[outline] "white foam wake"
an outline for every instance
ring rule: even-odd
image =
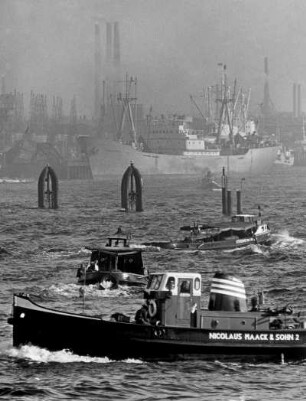
[[[276,247],[293,246],[298,246],[304,244],[305,240],[297,238],[290,236],[289,232],[287,230],[283,230],[278,233],[272,234],[273,247],[278,246]]]
[[[25,345],[19,348],[12,348],[6,351],[6,354],[11,357],[21,359],[26,359],[34,362],[45,363],[55,362],[60,363],[74,363],[78,362],[85,363],[98,363],[103,364],[117,362],[112,360],[107,357],[97,357],[81,356],[74,354],[68,350],[64,350],[52,352],[45,349],[34,346]],[[131,363],[137,363],[135,364],[143,363],[142,361],[134,359],[127,359],[120,362]]]

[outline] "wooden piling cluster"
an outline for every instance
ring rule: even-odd
[[[232,194],[230,189],[228,189],[228,179],[225,173],[225,169],[223,166],[222,175],[222,187],[221,191],[222,199],[222,214],[226,216],[231,216],[232,212]],[[236,190],[236,196],[237,214],[241,214],[242,212],[242,190],[240,189],[241,190]]]
[[[136,169],[131,161],[131,165],[127,169],[124,174],[122,178],[121,187],[121,207],[127,211],[132,211],[141,212],[143,211],[142,196],[142,178],[140,173],[137,168]]]
[[[58,209],[58,179],[53,169],[48,165],[42,170],[42,171],[39,177],[38,184],[38,207],[43,208],[47,207],[51,209]]]

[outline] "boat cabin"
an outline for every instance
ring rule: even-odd
[[[152,317],[156,317],[163,325],[172,326],[176,326],[177,325],[190,327],[191,311],[200,305],[201,289],[201,275],[196,273],[158,273],[150,275],[146,290],[145,291],[145,296],[148,300],[149,308],[149,315]]]
[[[252,298],[248,307],[244,283],[230,274],[216,273],[211,283],[208,301],[206,307],[202,308],[202,285],[201,274],[195,273],[166,272],[150,274],[148,283],[144,293],[146,303],[143,307],[147,307],[149,318],[149,323],[172,327],[191,327],[205,329],[217,332],[221,330],[237,330],[241,331],[256,330],[269,330],[281,328],[289,328],[294,323],[290,317],[290,311],[283,310],[275,311],[261,309],[257,296]],[[137,318],[140,314],[136,315],[136,322],[141,323]]]
[[[140,274],[144,274],[144,269],[141,249],[132,248],[115,245],[115,246],[106,245],[105,247],[97,248],[86,248],[91,250],[91,254],[89,264],[86,271],[98,271],[109,272],[118,270],[122,272]]]
[[[120,237],[117,236],[113,237],[109,237],[105,246],[110,247],[129,247],[129,241],[127,237]]]
[[[82,264],[77,271],[78,283],[83,284],[92,284],[104,282],[103,278],[112,276],[111,279],[116,285],[120,283],[125,283],[133,285],[137,285],[138,282],[142,283],[141,277],[147,276],[147,271],[143,264],[142,249],[138,248],[130,248],[127,237],[115,235],[116,236],[109,237],[105,246],[92,248],[93,247],[85,247],[92,252],[91,253],[89,262],[86,267]]]
[[[237,214],[233,216],[232,215],[231,221],[235,223],[245,223],[256,224],[256,220],[257,220],[255,215],[251,214]]]

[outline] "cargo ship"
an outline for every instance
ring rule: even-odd
[[[88,155],[93,177],[98,179],[106,175],[121,175],[132,161],[136,168],[144,175],[167,174],[198,174],[202,175],[206,172],[218,173],[225,167],[227,174],[245,176],[257,175],[269,171],[276,159],[279,145],[273,137],[263,137],[258,134],[255,120],[247,117],[247,110],[249,102],[249,96],[244,95],[241,90],[231,89],[227,82],[224,71],[224,76],[220,85],[216,85],[214,93],[209,93],[209,99],[213,99],[214,110],[209,106],[209,112],[203,112],[197,107],[201,113],[201,117],[173,114],[169,116],[162,115],[158,117],[153,117],[151,112],[144,119],[141,114],[142,110],[141,105],[137,105],[135,96],[131,95],[130,89],[134,81],[126,79],[126,91],[124,95],[118,96],[118,104],[103,104],[103,113],[100,135],[80,137],[84,152]],[[108,123],[113,118],[113,124]]]
[[[261,174],[270,170],[276,158],[279,147],[276,145],[264,145],[261,147],[244,148],[241,152],[229,154],[223,154],[220,150],[204,149],[200,152],[193,151],[180,154],[167,154],[143,151],[136,149],[130,145],[103,138],[98,138],[88,137],[83,139],[88,150],[90,167],[94,178],[99,179],[106,175],[122,175],[132,160],[136,168],[144,175],[167,174],[196,174],[200,175],[209,170],[214,174],[221,172],[223,167],[227,169],[227,174],[236,175],[249,176]]]

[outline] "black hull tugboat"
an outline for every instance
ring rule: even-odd
[[[252,214],[238,214],[231,217],[231,222],[223,222],[208,224],[197,224],[180,227],[181,231],[188,231],[188,235],[183,238],[176,241],[153,241],[142,243],[147,246],[150,245],[166,249],[175,249],[179,250],[188,249],[207,250],[234,249],[248,246],[249,245],[271,245],[271,231],[269,225],[265,223],[259,218]]]
[[[78,283],[84,285],[94,284],[98,283],[101,289],[116,289],[118,285],[143,286],[147,285],[148,276],[148,272],[143,263],[142,254],[142,249],[130,246],[128,237],[123,234],[119,227],[118,233],[108,238],[106,245],[101,247],[91,248],[87,247],[91,252],[90,260],[87,266],[81,265],[77,272]]]
[[[112,315],[108,321],[98,316],[91,316],[50,309],[36,304],[25,294],[14,295],[12,314],[7,321],[13,325],[13,346],[17,347],[30,344],[53,351],[67,349],[77,354],[104,357],[117,360],[132,358],[148,360],[211,359],[247,360],[258,361],[265,360],[282,362],[293,359],[302,359],[306,357],[306,312],[294,312],[290,306],[279,309],[268,308],[259,301],[261,297],[252,297],[248,306],[243,282],[230,275],[217,272],[212,281],[207,308],[202,308],[201,290],[202,286],[200,274],[168,272],[151,274],[144,295],[144,304],[136,313],[134,318],[118,313]]]

